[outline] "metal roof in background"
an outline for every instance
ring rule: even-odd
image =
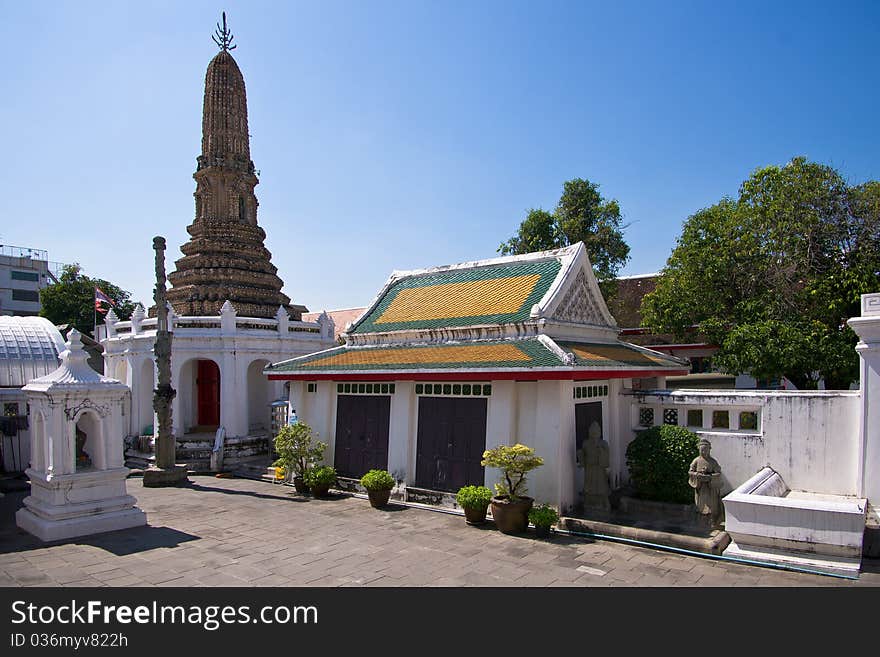
[[[63,337],[56,327],[46,318],[38,317],[0,316],[0,387],[22,387],[31,380],[45,375],[57,369],[60,363],[59,355],[65,348]]]

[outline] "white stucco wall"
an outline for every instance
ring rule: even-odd
[[[546,502],[565,509],[577,504],[583,484],[583,470],[576,465],[575,438],[575,402],[573,395],[573,381],[543,381],[535,382],[491,381],[492,393],[487,399],[486,448],[522,443],[531,447],[544,459],[545,464],[527,475],[528,494],[539,503]],[[409,485],[415,483],[418,427],[418,396],[415,392],[415,383],[410,381],[395,381],[395,393],[391,395],[389,433],[388,470]],[[300,420],[310,425],[320,439],[329,444],[325,462],[333,463],[335,444],[336,401],[337,397],[336,382],[291,381],[289,399]],[[628,409],[613,392],[622,386],[616,381],[590,381],[588,385],[609,385],[609,395],[595,401],[602,401],[604,434],[610,438],[621,424],[621,405]],[[491,488],[501,479],[498,469],[486,468],[484,484]],[[316,386],[316,392],[306,392],[310,383]],[[627,419],[623,426],[631,433]]]
[[[411,440],[409,436],[415,436],[417,428],[417,398],[415,394],[413,382],[395,382],[395,392],[390,399],[388,470],[397,479],[412,482],[415,477],[415,440]]]
[[[725,482],[724,494],[733,490],[768,464],[779,473],[791,489],[838,495],[858,495],[859,444],[859,392],[751,391],[676,391],[661,396],[647,395],[642,403],[635,397],[631,406],[632,427],[637,430],[639,406],[655,407],[655,423],[662,422],[663,408],[679,408],[678,424],[686,425],[687,409],[703,409],[703,428],[688,427],[712,443],[712,455],[721,465]],[[757,430],[738,429],[738,417],[741,410],[755,410],[760,414]],[[724,430],[710,428],[712,410],[729,410],[731,428]]]

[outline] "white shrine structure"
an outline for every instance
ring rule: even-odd
[[[79,332],[75,328],[69,333],[65,351],[61,352],[61,365],[51,373],[32,380],[23,388],[30,410],[31,465],[26,471],[31,483],[31,492],[16,515],[17,525],[45,542],[145,525],[146,515],[135,506],[136,499],[126,493],[126,478],[130,470],[123,465],[123,438],[129,389],[119,381],[100,375],[89,367]]]
[[[292,321],[281,307],[275,319],[238,317],[231,303],[225,302],[219,315],[182,317],[169,312],[169,329],[172,333],[172,387],[178,392],[172,404],[173,432],[178,442],[178,461],[189,465],[192,471],[208,471],[217,430],[223,428],[226,467],[253,456],[266,454],[271,402],[287,396],[282,382],[269,382],[262,372],[272,362],[326,348],[333,343],[334,325],[329,316],[323,315],[315,322]],[[102,332],[106,373],[131,388],[130,410],[122,430],[125,436],[152,436],[154,432],[153,392],[157,375],[153,350],[156,339],[156,318],[147,318],[140,306],[129,321],[119,322],[113,312],[109,312]]]

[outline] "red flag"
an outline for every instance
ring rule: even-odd
[[[108,311],[101,307],[101,303],[107,302],[112,306],[116,306],[112,299],[108,296],[99,288],[95,286],[95,310],[102,313],[106,313]]]

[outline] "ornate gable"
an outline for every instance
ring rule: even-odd
[[[603,298],[588,258],[584,249],[579,249],[570,269],[565,275],[565,280],[548,304],[544,315],[548,320],[573,324],[616,329],[616,324]]]

